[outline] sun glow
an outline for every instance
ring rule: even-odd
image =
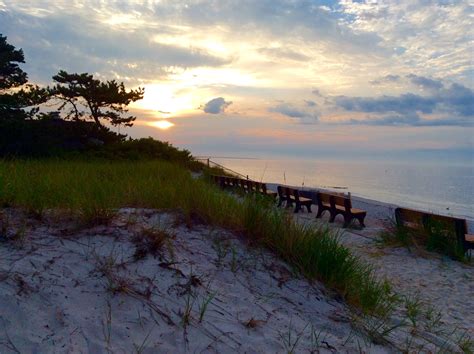
[[[160,120],[158,121],[157,121],[149,123],[149,125],[162,130],[166,130],[176,125],[166,120]]]
[[[198,104],[192,100],[197,99],[189,93],[180,92],[178,95],[179,88],[175,88],[171,85],[159,84],[152,84],[150,85],[145,85],[145,94],[143,100],[138,101],[136,105],[140,108],[155,111],[165,118],[194,110]]]

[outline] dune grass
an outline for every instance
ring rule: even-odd
[[[403,246],[410,250],[414,249],[420,253],[423,249],[445,255],[457,261],[468,263],[472,261],[470,254],[465,251],[458,241],[455,230],[448,229],[441,224],[435,221],[429,222],[424,228],[419,230],[400,225],[394,220],[390,220],[386,225],[384,230],[379,235],[379,239],[382,244],[393,246]]]
[[[366,313],[379,313],[387,310],[391,297],[389,284],[376,279],[373,269],[363,263],[338,242],[337,237],[327,229],[301,225],[293,221],[291,217],[273,206],[266,200],[255,197],[237,198],[220,190],[203,179],[193,179],[189,171],[173,163],[162,161],[81,161],[43,160],[23,161],[0,161],[0,205],[23,208],[40,217],[46,210],[55,209],[80,215],[83,220],[91,224],[105,222],[113,216],[115,209],[123,207],[133,207],[176,210],[187,224],[201,223],[223,227],[243,235],[256,244],[271,249],[308,278],[321,280],[349,303]]]

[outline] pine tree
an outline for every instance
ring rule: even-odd
[[[125,108],[132,102],[142,99],[144,94],[143,88],[127,91],[123,83],[119,83],[114,80],[103,82],[86,73],[78,74],[70,74],[62,70],[52,78],[57,84],[49,89],[50,94],[61,101],[59,110],[67,109],[66,118],[78,121],[93,120],[100,127],[104,127],[104,123],[107,122],[115,126],[119,125],[132,126],[136,117],[124,115],[129,111]]]

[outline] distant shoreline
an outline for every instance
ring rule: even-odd
[[[378,223],[386,221],[395,217],[394,212],[396,207],[404,207],[401,205],[377,200],[359,196],[351,193],[351,198],[354,207],[362,209],[367,211],[367,217]],[[439,214],[449,216],[465,219],[468,225],[468,230],[472,232],[474,231],[474,218],[468,216],[456,214],[439,213]],[[324,188],[304,187],[292,186],[292,187],[307,191],[313,192],[319,190],[325,190]],[[276,191],[278,183],[267,183],[268,188]],[[429,213],[429,210],[422,210]],[[331,192],[329,189],[325,191]]]
[[[231,171],[238,171],[239,175],[246,176],[257,181],[286,185],[299,186],[296,188],[305,188],[335,190],[349,192],[353,195],[367,200],[380,201],[409,208],[474,220],[472,193],[474,186],[474,180],[470,170],[464,167],[454,168],[443,166],[432,166],[428,167],[408,164],[404,166],[385,164],[376,162],[347,164],[340,161],[335,162],[321,161],[317,159],[304,161],[282,158],[278,160],[269,160],[261,159],[257,160],[221,159],[214,160]]]

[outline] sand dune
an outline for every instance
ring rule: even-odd
[[[32,220],[16,210],[6,210],[10,215],[9,232],[25,231],[22,239],[0,243],[0,352],[42,353],[49,352],[127,353],[230,352],[254,353],[315,352],[354,352],[362,348],[371,352],[390,352],[391,348],[375,345],[351,326],[349,312],[344,304],[333,299],[321,284],[311,284],[293,273],[289,267],[264,250],[252,248],[225,230],[200,226],[190,229],[175,224],[176,215],[157,212],[152,210],[121,209],[110,225],[86,229],[74,229],[70,221],[51,216],[42,221]],[[156,255],[136,251],[140,246],[133,242],[134,236],[164,230],[168,236]]]

